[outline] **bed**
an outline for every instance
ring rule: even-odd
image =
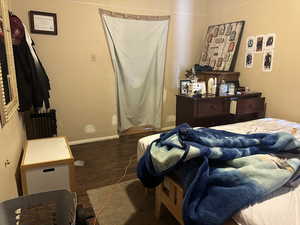
[[[285,194],[278,195],[242,210],[233,216],[233,221],[229,221],[226,225],[232,224],[245,225],[281,225],[285,224],[292,225],[300,225],[300,186],[295,187],[285,187]],[[226,130],[232,132],[245,134],[256,133],[265,133],[284,132],[293,133],[296,138],[300,140],[300,124],[283,120],[271,118],[265,118],[241,123],[212,127],[215,129]],[[156,188],[156,216],[159,217],[161,205],[165,205],[168,209],[179,222],[181,224],[183,224],[181,212],[181,205],[183,197],[183,192],[181,187],[174,178],[168,176],[160,186]],[[142,157],[148,146],[151,142],[159,137],[159,134],[152,135],[142,138],[138,141],[137,154],[138,160]]]

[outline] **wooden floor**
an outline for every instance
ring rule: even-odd
[[[81,167],[76,167],[76,190],[78,197],[78,204],[83,206],[85,208],[89,208],[91,207],[86,190],[97,188],[116,183],[123,174],[125,168],[132,157],[136,158],[137,141],[142,137],[154,134],[147,132],[149,133],[123,136],[119,139],[72,146],[71,147],[75,160],[81,160],[85,161],[85,166]],[[135,159],[131,164],[124,179],[125,180],[136,178],[136,167],[137,163]]]
[[[83,206],[85,208],[91,208],[91,207],[86,190],[97,188],[116,183],[124,173],[124,171],[131,157],[136,157],[137,143],[140,138],[156,133],[155,132],[149,133],[123,136],[119,139],[93,143],[71,146],[72,152],[76,160],[81,160],[85,161],[85,166],[81,167],[76,167],[76,190],[78,198],[78,204]],[[135,161],[131,163],[131,164],[123,181],[136,178],[136,168],[137,162]],[[231,221],[223,225],[236,225]],[[92,219],[89,223],[92,224]]]

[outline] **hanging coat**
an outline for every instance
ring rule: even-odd
[[[33,47],[28,45],[25,34],[25,30],[23,27],[24,33],[22,37],[18,37],[18,41],[14,42],[13,48],[16,72],[19,99],[20,111],[26,111],[32,109],[32,107],[36,109],[42,108],[44,104],[46,108],[50,108],[49,101],[50,96],[49,94],[50,86],[48,77],[40,61],[35,52],[33,53],[31,49]],[[19,20],[19,23],[14,23],[18,26],[24,25],[22,23],[16,16],[12,15],[10,17],[11,21]],[[14,29],[13,24],[11,22],[12,28],[12,32]]]

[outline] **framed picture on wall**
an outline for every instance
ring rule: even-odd
[[[213,25],[209,26],[206,36],[204,45],[205,47],[199,64],[202,66],[211,66],[214,71],[221,71],[230,72],[234,71],[234,69],[240,44],[245,23],[245,21],[236,21],[238,22],[224,23],[226,24]]]
[[[56,35],[58,34],[57,27],[57,17],[55,13],[44,12],[36,11],[29,11],[29,17],[30,27],[31,33],[41,34]]]

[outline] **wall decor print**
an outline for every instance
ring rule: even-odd
[[[57,17],[55,13],[42,12],[38,11],[29,11],[29,17],[30,27],[31,33],[44,34],[53,35],[57,35],[58,31],[57,26]]]
[[[256,47],[256,38],[253,36],[251,36],[247,38],[246,46],[246,50],[249,51],[255,51]]]
[[[219,33],[220,37],[222,35],[224,35],[225,31],[225,25],[221,25],[219,29]]]
[[[254,59],[254,55],[253,51],[249,51],[251,52],[246,52],[245,59],[245,68],[252,68],[253,66]]]
[[[274,51],[272,50],[268,51],[265,51],[263,55],[263,72],[272,72],[273,62],[274,55]]]
[[[243,31],[245,23],[245,21],[238,21],[224,24],[214,25],[209,26],[208,29],[205,40],[204,49],[199,63],[202,67],[208,65],[212,67],[214,71],[221,71],[230,72],[234,71],[235,66],[238,52]]]
[[[228,49],[228,52],[230,52],[234,51],[235,43],[236,42],[230,42]]]
[[[265,35],[264,47],[264,51],[269,51],[275,48],[276,34],[272,33],[274,34],[269,34]]]
[[[256,37],[256,51],[257,53],[261,53],[263,51],[264,43],[264,35],[260,35]]]

